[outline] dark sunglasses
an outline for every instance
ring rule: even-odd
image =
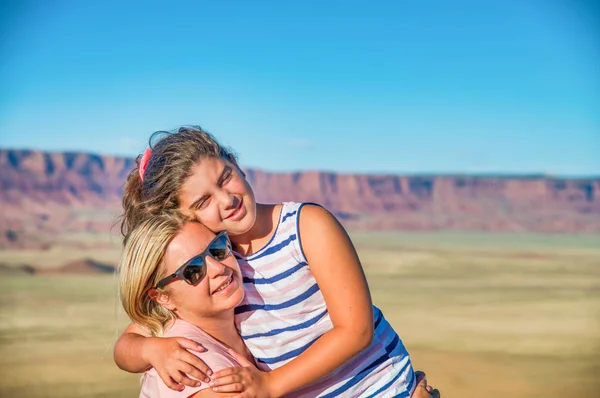
[[[160,280],[155,287],[155,289],[161,288],[174,280],[181,279],[191,285],[196,285],[206,276],[207,270],[205,257],[209,256],[218,261],[226,259],[232,252],[232,247],[226,231],[222,231],[213,239],[205,250],[184,263],[176,272]]]

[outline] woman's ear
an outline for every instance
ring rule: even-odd
[[[161,292],[157,289],[150,289],[149,293],[148,291],[148,296],[153,300],[166,309],[173,311],[175,311],[175,307],[171,301],[169,296],[165,293]]]

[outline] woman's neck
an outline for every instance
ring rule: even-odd
[[[188,314],[180,318],[200,328],[212,337],[253,361],[252,357],[245,345],[234,324],[234,309],[224,312],[218,316],[214,317],[199,317]]]
[[[236,251],[241,254],[246,256],[256,252],[266,245],[270,240],[278,225],[281,209],[281,205],[267,204],[256,203],[256,220],[252,228],[246,233],[239,235],[229,236],[232,242]]]

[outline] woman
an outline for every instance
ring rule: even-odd
[[[128,236],[120,267],[120,295],[123,306],[132,321],[151,336],[176,336],[189,338],[203,345],[206,350],[202,359],[215,369],[248,364],[248,360],[241,363],[228,352],[229,347],[242,354],[239,358],[252,359],[234,325],[234,309],[241,301],[244,295],[239,267],[231,252],[231,245],[225,232],[216,236],[199,223],[186,222],[179,217],[172,215],[164,215],[151,218],[143,222]],[[189,396],[197,392],[198,397],[214,395],[205,382],[196,388],[188,387],[180,394],[168,388],[160,379],[154,370],[150,370],[144,375],[141,397]]]
[[[120,295],[124,309],[135,324],[150,336],[185,337],[202,345],[206,351],[201,354],[203,360],[215,371],[234,366],[252,366],[252,358],[234,325],[234,309],[244,298],[241,272],[231,251],[231,244],[225,231],[216,235],[199,223],[186,221],[175,215],[164,214],[148,218],[137,226],[126,238],[125,248],[120,266]],[[151,368],[144,375],[140,397],[209,397],[232,396],[226,393],[214,392],[206,381],[195,387],[186,387],[180,391],[171,390]],[[427,382],[422,377],[412,397],[430,397],[425,387]]]

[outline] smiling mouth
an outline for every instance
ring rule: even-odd
[[[218,292],[223,290],[227,288],[233,281],[233,275],[231,275],[223,285],[222,285],[213,292],[213,294],[218,293]]]
[[[243,199],[241,199],[239,204],[237,208],[227,217],[227,219],[231,219],[234,218],[234,219],[239,216],[243,208]]]

